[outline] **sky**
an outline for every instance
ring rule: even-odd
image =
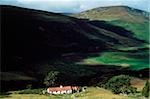
[[[0,0],[0,5],[12,5],[28,8],[43,10],[51,12],[64,13],[77,13],[94,8],[101,7],[109,6],[113,6],[122,5],[131,7],[143,10],[150,12],[150,0]]]

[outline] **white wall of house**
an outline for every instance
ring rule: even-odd
[[[57,92],[55,91],[53,91],[53,94],[57,94]]]
[[[58,91],[51,91],[47,90],[48,93],[51,94],[67,94],[65,93],[69,94],[72,93],[72,90],[68,90]]]
[[[47,93],[50,93],[49,89],[47,89]]]

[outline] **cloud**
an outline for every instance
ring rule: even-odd
[[[122,3],[123,5],[127,5],[131,7],[143,10],[150,12],[150,0],[129,0],[131,1],[127,0],[123,0]]]
[[[145,6],[148,6],[148,2],[146,2],[150,0],[1,0],[0,3],[1,4],[6,4],[19,6],[24,7],[30,8],[43,10],[55,12],[72,12],[70,13],[75,12],[73,13],[78,12],[79,12],[93,8],[105,6],[122,5],[127,5],[133,7],[135,7],[140,9],[149,10],[145,8],[147,7]]]

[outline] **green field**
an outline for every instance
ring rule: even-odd
[[[85,59],[80,63],[95,64],[109,65],[113,65],[125,67],[133,70],[139,70],[147,68],[149,68],[149,54],[148,50],[142,50],[144,51],[139,51],[135,52],[137,51],[129,52],[104,52],[95,57],[90,57],[86,59]]]

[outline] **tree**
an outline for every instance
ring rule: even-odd
[[[59,72],[57,71],[50,71],[46,76],[44,79],[44,84],[47,86],[54,86],[56,82]]]
[[[147,81],[142,91],[142,95],[146,97],[149,97],[150,91],[150,82],[148,81]]]
[[[136,88],[131,87],[130,84],[131,86],[130,82],[131,78],[129,76],[125,75],[118,75],[120,76],[115,76],[108,80],[109,81],[105,84],[105,88],[110,90],[114,93],[117,94],[121,93],[125,94],[134,93],[136,92]]]

